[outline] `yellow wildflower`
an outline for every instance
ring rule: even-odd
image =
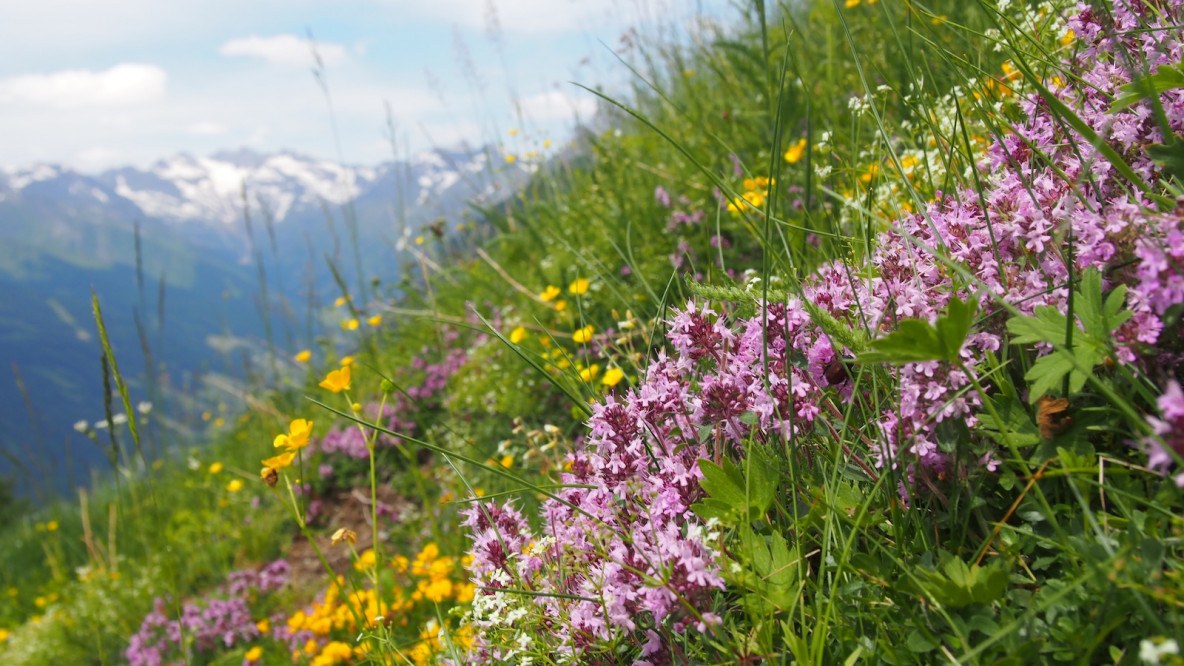
[[[235,493],[239,491],[243,488],[243,484],[242,480],[238,479],[232,479],[226,486],[226,490],[231,493]]]
[[[860,4],[860,0],[846,0],[845,5],[846,8],[852,8],[857,6]]]
[[[250,662],[259,661],[262,657],[263,651],[261,646],[254,646],[244,654],[244,660]]]
[[[549,284],[544,291],[539,294],[540,301],[548,302],[556,298],[560,293],[559,288]]]
[[[46,525],[46,531],[52,532],[59,529],[59,523],[55,520],[50,520]]]
[[[375,327],[381,325],[382,319],[382,315],[374,315],[367,319],[367,322],[370,326]]]
[[[376,562],[376,557],[373,549],[368,549],[362,553],[354,564],[354,568],[359,571],[364,571],[373,568]]]
[[[589,280],[582,278],[578,278],[569,284],[568,290],[570,294],[581,295],[587,292],[590,285]]]
[[[509,338],[510,342],[514,344],[520,343],[527,335],[526,329],[522,326],[518,326],[511,331]]]
[[[517,159],[515,155],[511,154],[507,154],[505,157],[505,161],[509,164],[513,164]]]
[[[359,321],[355,318],[350,318],[352,319],[345,320],[341,322],[341,326],[343,330],[351,331],[356,330],[359,326]]]
[[[565,300],[557,300],[554,306],[557,311],[564,311],[567,305]]]
[[[216,427],[220,427],[224,426],[225,422],[225,420],[221,417],[219,417],[214,420],[213,425]]]
[[[208,471],[209,474],[214,475],[218,474],[224,468],[223,463],[219,462],[214,462],[209,466]]]
[[[790,146],[785,152],[783,156],[786,162],[792,164],[800,161],[804,153],[806,145],[806,138],[802,138]]]
[[[1072,30],[1068,30],[1059,40],[1062,45],[1066,47],[1070,45],[1074,41],[1075,37],[1075,32]]]
[[[583,369],[579,373],[582,380],[586,382],[591,382],[599,372],[599,366],[595,363],[590,366]]]
[[[208,411],[204,411],[201,416],[202,420],[204,421],[208,421],[212,418],[212,414]]]
[[[256,623],[256,627],[260,634],[267,635],[270,631],[270,624],[269,619],[265,618]]]
[[[512,466],[513,462],[513,457],[509,455],[504,455],[499,462],[502,467],[508,469]]]
[[[602,377],[601,382],[603,385],[611,387],[616,386],[624,377],[624,371],[617,367],[612,367],[606,371],[604,376]]]
[[[340,365],[343,367],[350,366],[355,360],[353,356],[344,356],[340,361]]]
[[[295,361],[301,363],[305,363],[309,361],[311,357],[311,351],[306,349],[299,352],[293,357]]]
[[[519,133],[519,129],[515,128],[508,130],[508,134],[511,136],[515,136]]]
[[[757,181],[752,178],[746,178],[743,182],[743,186],[745,190],[756,190],[758,186]]]
[[[590,324],[578,330],[573,333],[573,341],[579,344],[587,343],[591,338],[594,332],[594,327]]]
[[[263,459],[262,464],[265,468],[264,472],[269,470],[273,471],[290,466],[296,454],[294,451],[289,451],[264,460]],[[265,480],[269,474],[261,473]]]
[[[285,448],[289,450],[294,451],[307,446],[312,429],[313,423],[304,419],[293,419],[289,426],[289,433],[277,435],[273,442],[274,448]]]
[[[319,385],[321,387],[336,393],[350,389],[351,377],[351,371],[350,366],[346,366],[337,370],[331,371]]]

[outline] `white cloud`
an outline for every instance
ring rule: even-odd
[[[341,63],[347,59],[347,49],[336,43],[315,41],[311,43],[307,39],[288,34],[271,37],[262,37],[255,35],[249,37],[230,40],[218,48],[221,55],[231,57],[236,56],[257,57],[273,64],[308,66],[314,65],[313,48],[325,64],[330,65]]]
[[[512,33],[536,33],[579,32],[589,27],[614,24],[622,13],[628,13],[633,4],[616,0],[439,0],[428,2],[418,0],[387,0],[388,4],[402,12],[455,22],[467,28]],[[651,0],[648,4],[662,7],[672,0]]]
[[[121,106],[141,104],[164,97],[167,78],[165,70],[153,65],[130,63],[123,63],[102,71],[80,70],[69,70],[48,74],[19,75],[0,80],[0,104],[11,103],[57,108],[73,108],[99,106]]]
[[[191,135],[200,136],[214,136],[223,134],[227,132],[226,126],[219,123],[208,121],[202,121],[190,124],[186,129],[186,132]]]
[[[96,146],[79,152],[75,157],[73,165],[85,171],[98,171],[111,165],[119,163],[124,157],[122,153],[116,149],[100,146]]]
[[[555,90],[530,96],[520,100],[519,105],[521,112],[525,118],[538,122],[552,120],[566,120],[578,117],[585,120],[594,114],[597,108],[596,100],[588,93],[576,96]]]

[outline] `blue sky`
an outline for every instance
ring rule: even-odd
[[[587,119],[594,109],[593,97],[567,82],[618,89],[630,74],[613,54],[629,25],[648,35],[672,27],[683,32],[705,17],[735,18],[727,0],[343,0],[336,2],[261,0],[35,0],[7,4],[0,27],[0,166],[52,161],[88,171],[128,164],[141,166],[182,151],[201,155],[246,146],[262,151],[290,150],[333,159],[337,154],[325,99],[311,71],[312,61],[307,35],[311,31],[323,60],[345,161],[369,165],[392,157],[385,107],[389,103],[401,152],[498,140],[511,152],[529,151],[545,138],[561,141],[577,116]]]

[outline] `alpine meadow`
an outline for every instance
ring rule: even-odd
[[[105,419],[79,427],[104,452],[111,471],[97,483],[36,506],[6,496],[0,530],[0,664],[267,665],[535,664],[1184,664],[1184,0],[736,0],[724,20],[631,40],[616,51],[622,90],[574,82],[598,100],[595,117],[568,139],[517,128],[494,139],[485,164],[517,171],[505,196],[452,205],[446,217],[418,218],[396,247],[379,247],[342,232],[343,252],[314,258],[332,272],[331,296],[310,312],[307,342],[273,341],[265,367],[194,439],[161,448],[146,439],[166,416],[144,400],[154,366],[110,345],[106,332],[128,319],[98,291],[88,296],[103,351]],[[360,261],[397,252],[398,272],[368,279]]]

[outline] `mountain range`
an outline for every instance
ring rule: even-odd
[[[180,415],[155,409],[156,419],[191,425],[207,403],[221,402],[217,396],[202,398],[201,375],[242,376],[250,364],[250,350],[307,346],[316,333],[314,313],[340,292],[327,267],[331,260],[352,289],[374,278],[397,275],[400,244],[437,220],[458,221],[476,207],[495,204],[529,178],[532,165],[502,163],[489,151],[436,150],[373,166],[350,166],[289,152],[267,154],[241,149],[202,157],[180,154],[143,168],[122,167],[91,175],[48,163],[0,169],[0,363],[11,378],[0,377],[0,475],[15,476],[27,495],[38,478],[59,491],[84,482],[88,470],[106,465],[105,438],[89,440],[73,430],[74,422],[104,420],[101,351],[91,310],[92,291],[100,302],[120,371],[133,381],[133,394],[187,405]],[[293,303],[304,305],[308,315],[297,325]]]

